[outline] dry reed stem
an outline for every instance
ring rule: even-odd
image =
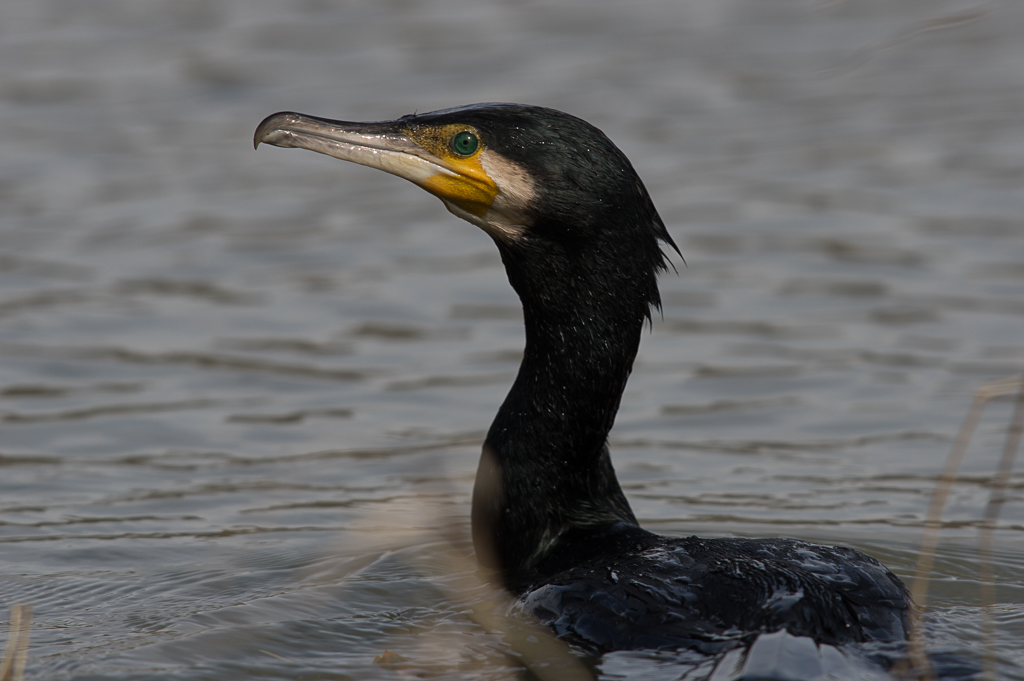
[[[470,618],[490,633],[499,635],[515,654],[517,664],[527,668],[530,673],[541,681],[594,681],[595,675],[572,650],[569,645],[557,637],[546,627],[514,616],[502,614],[509,611],[513,600],[503,589],[496,589],[493,596],[482,601],[465,602],[463,594],[470,593],[475,584],[466,583],[449,596],[461,601],[470,612]],[[447,542],[447,550],[443,553],[448,574],[460,572],[466,564],[476,564],[476,557],[471,552],[458,548],[458,537],[454,527],[450,526],[443,533]]]
[[[1009,429],[1007,443],[986,512],[986,519],[979,542],[979,553],[985,553],[981,545],[983,540],[988,542],[989,570],[991,566],[991,529],[988,518],[992,512],[991,527],[1004,497],[1006,481],[1012,469],[1013,457],[1008,453],[1017,449],[1024,420],[1024,378],[1010,377],[982,385],[976,391],[970,408],[959,430],[952,449],[937,483],[928,512],[911,590],[912,599],[917,607],[911,614],[910,624],[909,661],[916,678],[928,680],[935,678],[925,651],[924,634],[922,619],[926,608],[929,580],[934,562],[943,510],[971,439],[986,405],[994,398],[1018,393],[1017,407]],[[995,681],[994,654],[991,650],[995,634],[985,628],[985,676]],[[983,611],[988,619],[991,592],[986,593],[983,588],[992,581],[982,575]]]
[[[480,586],[492,580],[481,578],[482,569],[467,573],[466,566],[477,566],[477,559],[473,551],[465,548],[467,537],[461,526],[418,504],[406,517],[397,518],[378,511],[367,516],[375,519],[374,526],[389,527],[398,537],[413,526],[431,526],[440,548],[426,561],[415,566],[420,570],[447,578],[456,575],[464,575],[452,586],[445,589],[445,595],[476,624],[489,633],[498,636],[510,650],[507,660],[510,667],[528,670],[529,675],[541,681],[594,681],[594,674],[585,663],[569,646],[546,627],[509,614],[514,599],[502,588],[494,585],[482,598]],[[376,656],[375,662],[407,676],[430,678],[444,675],[453,671],[421,660],[433,652],[450,648],[451,640],[443,633],[427,633],[419,637],[418,647],[425,652],[422,656],[406,649],[397,654],[393,649]],[[449,493],[456,494],[449,481],[443,485]]]
[[[831,77],[852,71],[861,66],[877,54],[928,33],[957,29],[975,22],[997,7],[999,3],[988,1],[956,13],[948,14],[918,22],[900,30],[882,40],[858,49],[838,65],[824,69],[815,74],[819,77]]]
[[[993,483],[982,526],[979,535],[979,567],[981,582],[983,666],[985,678],[989,681],[997,681],[997,655],[995,649],[995,628],[992,611],[995,603],[995,576],[993,548],[993,534],[1001,507],[1007,498],[1005,494],[1009,478],[1012,473],[1024,426],[1024,380],[1020,380],[1014,412],[1007,434],[1005,445]]]
[[[10,628],[7,645],[2,663],[0,667],[0,681],[22,681],[27,661],[27,652],[32,616],[32,606],[28,604],[16,604],[11,608]]]

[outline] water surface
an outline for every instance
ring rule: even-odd
[[[565,109],[602,127],[632,159],[687,260],[662,278],[664,309],[646,336],[611,439],[617,471],[643,525],[666,534],[784,536],[846,544],[873,554],[906,579],[912,574],[929,497],[975,388],[1024,367],[1024,5],[1012,2],[714,0],[617,2],[332,2],[325,0],[7,0],[0,7],[0,603],[31,602],[35,609],[27,679],[379,679],[406,675],[505,680],[521,674],[506,640],[468,615],[468,604],[486,597],[465,557],[470,492],[481,438],[515,374],[522,343],[519,308],[488,236],[448,215],[437,200],[399,179],[309,153],[251,146],[252,130],[265,115],[283,109],[366,121],[478,101],[521,101]],[[1012,406],[1002,400],[988,409],[953,492],[931,584],[930,638],[932,651],[976,651],[981,605],[975,539]],[[997,529],[996,641],[1004,678],[1024,678],[1024,474],[1015,473]],[[597,663],[605,678],[679,678],[676,662],[618,654]],[[386,649],[406,660],[386,669],[373,661]]]

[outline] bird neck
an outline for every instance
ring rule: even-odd
[[[657,296],[653,270],[642,283],[624,272],[604,273],[592,270],[593,257],[531,257],[501,249],[510,282],[523,302],[526,342],[521,368],[486,437],[473,496],[473,535],[478,557],[482,565],[500,569],[507,585],[529,581],[538,567],[570,534],[578,539],[581,530],[599,532],[616,523],[637,524],[617,480],[608,454],[607,439],[638,349],[641,332],[649,313],[651,288]]]

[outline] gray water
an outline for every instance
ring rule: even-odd
[[[241,679],[518,678],[522,670],[504,637],[468,616],[467,599],[482,598],[466,551],[469,498],[481,437],[515,374],[522,343],[519,309],[489,237],[446,213],[439,201],[400,179],[305,152],[250,146],[253,129],[265,115],[283,109],[352,120],[371,120],[479,101],[523,101],[567,110],[603,128],[632,159],[687,260],[661,279],[665,307],[645,339],[611,439],[617,471],[643,525],[661,533],[790,537],[844,544],[872,553],[905,578],[912,576],[930,495],[976,387],[1024,368],[1024,3],[947,0],[690,0],[507,2],[363,0],[4,0],[0,16],[0,613],[18,601],[35,606],[27,679]],[[976,653],[981,627],[976,535],[1013,405],[1004,399],[988,407],[952,495],[930,587],[929,644],[934,652]],[[996,645],[1004,678],[1024,679],[1024,474],[1017,472],[996,530]],[[604,678],[679,678],[680,666],[617,653],[596,664]],[[394,668],[373,663],[386,649],[406,658]]]

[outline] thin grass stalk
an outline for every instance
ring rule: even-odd
[[[1006,499],[1006,491],[1024,429],[1024,380],[1020,380],[1013,417],[1008,428],[1003,452],[992,485],[992,489],[979,535],[979,559],[980,587],[982,606],[982,638],[984,678],[988,681],[997,681],[998,663],[995,647],[995,628],[993,610],[995,600],[994,531],[1001,508]]]
[[[0,664],[0,681],[22,681],[27,661],[27,652],[32,616],[32,606],[28,604],[15,604],[11,610],[9,635],[3,660]]]
[[[969,443],[978,424],[985,406],[992,397],[982,387],[977,390],[969,410],[960,428],[937,484],[931,500],[911,589],[912,599],[916,606],[911,614],[909,655],[912,668],[919,679],[933,679],[934,675],[925,651],[923,616],[926,609],[929,581],[934,562],[943,511],[953,484],[956,479]]]

